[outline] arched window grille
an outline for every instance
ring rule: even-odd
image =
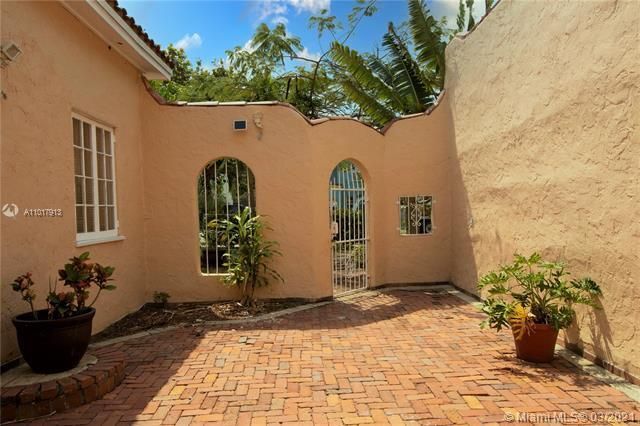
[[[198,204],[200,223],[200,254],[201,272],[207,274],[226,273],[224,254],[230,249],[221,240],[220,236],[208,226],[212,220],[225,220],[249,207],[255,215],[255,179],[250,169],[242,161],[232,158],[220,158],[208,164],[202,171],[198,180]]]

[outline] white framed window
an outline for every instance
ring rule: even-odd
[[[433,230],[432,213],[433,197],[429,196],[416,195],[416,196],[401,196],[398,203],[399,207],[400,226],[399,229],[401,235],[427,235],[431,234]]]
[[[76,114],[72,114],[74,160],[76,236],[77,244],[117,237],[118,233],[118,227],[116,195],[115,160],[115,141],[113,129]]]

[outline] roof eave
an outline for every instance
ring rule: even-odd
[[[105,0],[86,0],[82,1],[72,0],[61,0],[62,5],[139,70],[149,80],[167,80],[171,78],[172,72],[171,67],[163,61],[163,59],[150,48],[116,12]]]

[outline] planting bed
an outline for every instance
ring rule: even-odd
[[[93,343],[124,336],[155,328],[170,326],[192,326],[208,321],[219,321],[251,318],[265,314],[302,305],[307,302],[297,300],[266,300],[257,302],[255,308],[249,309],[234,301],[230,301],[210,303],[173,303],[165,305],[157,304],[146,304],[139,310],[126,316],[91,338]]]

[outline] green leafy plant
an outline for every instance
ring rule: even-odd
[[[284,281],[279,273],[269,266],[271,258],[282,255],[276,248],[277,242],[265,240],[264,229],[268,229],[260,216],[252,216],[251,209],[247,207],[240,213],[227,220],[215,220],[210,222],[208,226],[218,232],[222,242],[228,244],[229,252],[224,255],[226,261],[225,265],[228,269],[228,274],[223,278],[226,284],[239,287],[241,291],[241,303],[245,306],[255,307],[254,291],[256,287],[267,286],[271,280]]]
[[[482,311],[489,316],[481,325],[500,330],[504,327],[511,327],[519,338],[533,330],[533,324],[548,324],[559,330],[567,328],[575,318],[574,304],[580,304],[598,308],[597,297],[602,295],[600,287],[591,278],[569,279],[570,274],[563,263],[544,261],[537,252],[527,257],[515,253],[512,264],[502,266],[496,271],[490,272],[480,278],[478,289],[488,294],[482,304]]]
[[[92,307],[103,290],[112,291],[117,287],[109,283],[116,268],[90,262],[89,252],[84,252],[79,257],[74,257],[58,271],[60,281],[72,288],[72,292],[57,292],[56,287],[49,284],[49,292],[46,298],[49,319],[69,317],[85,311],[87,307]],[[36,296],[32,288],[33,284],[32,273],[28,272],[17,277],[11,284],[13,290],[21,293],[22,299],[28,303],[35,319],[38,319],[33,303]],[[86,307],[86,302],[89,297],[89,289],[93,284],[97,287],[98,291],[93,301]]]
[[[73,292],[62,292],[56,293],[55,291],[51,291],[47,297],[47,301],[49,305],[48,318],[62,318],[71,316],[77,309],[77,305],[75,303],[76,294]]]
[[[154,303],[165,305],[167,304],[170,297],[171,297],[168,293],[164,292],[162,292],[154,291],[153,298]]]
[[[75,310],[82,311],[86,306],[86,302],[89,297],[89,288],[93,285],[98,286],[98,291],[94,299],[87,307],[92,307],[95,303],[103,290],[110,291],[116,289],[115,285],[109,284],[115,268],[108,266],[103,266],[97,263],[90,263],[90,252],[84,252],[80,256],[70,258],[68,263],[64,265],[64,269],[58,271],[60,281],[64,282],[64,286],[70,286],[75,294],[75,298],[77,306]]]

